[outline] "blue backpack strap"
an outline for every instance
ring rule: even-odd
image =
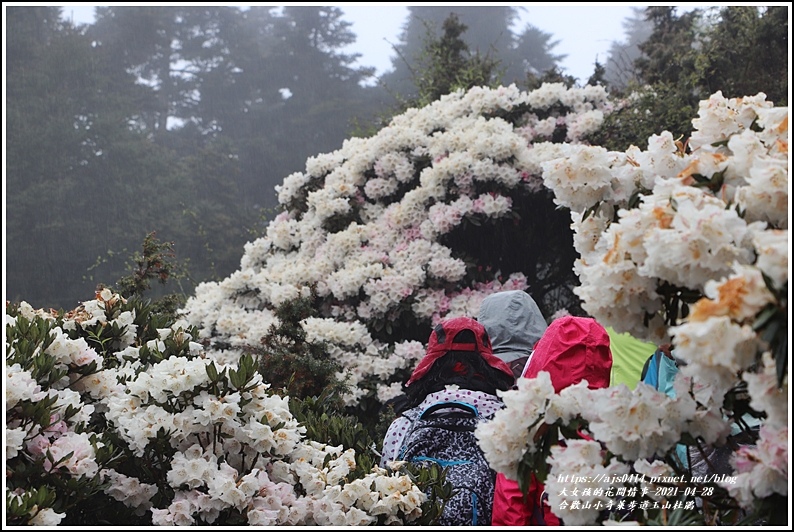
[[[411,421],[411,426],[405,431],[405,435],[403,437],[402,443],[398,452],[397,457],[401,461],[404,457],[406,449],[408,435],[413,431],[417,421],[419,420],[421,413],[417,410],[419,409],[415,407],[405,411],[401,415]]]

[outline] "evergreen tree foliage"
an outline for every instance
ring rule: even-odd
[[[460,89],[466,90],[475,86],[496,86],[494,70],[498,64],[487,56],[481,57],[478,52],[471,53],[462,37],[468,28],[459,21],[457,14],[452,13],[443,23],[443,33],[437,40],[427,36],[425,46],[419,60],[418,76],[416,80],[419,92],[417,105],[424,106],[451,92]]]
[[[696,9],[678,16],[672,7],[652,7],[647,9],[647,16],[654,26],[654,31],[647,41],[640,45],[643,56],[636,62],[641,81],[653,85],[677,85],[682,96],[690,93],[688,100],[701,99],[719,90],[727,98],[764,92],[770,101],[784,106],[787,102],[788,7],[727,6],[702,10]]]
[[[185,275],[184,268],[176,259],[173,242],[162,242],[157,239],[155,233],[151,233],[145,236],[142,246],[142,252],[133,254],[132,263],[128,265],[131,269],[130,274],[122,277],[117,281],[118,293],[125,298],[143,298],[145,293],[152,288],[151,281],[156,280],[160,285],[164,285],[170,280],[176,280]],[[156,301],[153,305],[153,311],[174,317],[179,307],[184,304],[184,294],[168,294]]]
[[[268,376],[268,382],[282,394],[300,398],[316,398],[323,396],[326,403],[334,402],[336,411],[340,411],[344,408],[338,398],[339,393],[347,391],[335,376],[342,368],[329,357],[325,345],[307,340],[301,321],[311,316],[316,316],[317,312],[313,305],[315,297],[299,298],[285,302],[276,309],[275,313],[279,324],[271,326],[267,334],[261,341],[262,346],[252,346],[251,353],[256,361],[261,374]],[[331,441],[324,439],[317,441]]]
[[[790,63],[789,50],[789,24],[790,6],[730,6],[722,8],[713,14],[716,20],[707,35],[702,41],[702,51],[698,59],[695,83],[708,94],[721,90],[727,98],[764,92],[768,100],[782,106],[788,105],[789,71],[786,65]]]
[[[428,38],[433,38],[443,32],[446,21],[453,13],[466,31],[461,36],[469,51],[499,65],[499,70],[494,72],[496,82],[505,85],[522,82],[529,73],[539,75],[557,65],[566,56],[553,54],[552,50],[560,41],[552,41],[552,36],[528,23],[519,34],[511,30],[517,20],[519,8],[506,6],[408,6],[409,14],[398,41],[394,46],[395,54],[392,59],[392,70],[381,77],[379,82],[399,101],[407,101],[417,98],[420,90],[419,73],[423,71],[424,52]]]
[[[623,89],[613,87],[613,94],[630,97],[630,103],[608,117],[605,127],[590,138],[591,143],[622,151],[638,139],[645,139],[666,129],[672,132],[675,138],[684,139],[692,132],[691,116],[697,116],[698,101],[719,90],[728,98],[764,93],[775,105],[786,105],[788,101],[788,7],[729,6],[692,10],[679,15],[673,6],[646,7],[645,18],[654,27],[648,39],[638,45],[641,55],[634,63],[633,80]]]
[[[529,72],[521,86],[527,90],[533,90],[538,88],[545,83],[562,83],[566,88],[571,88],[577,85],[577,81],[574,76],[565,74],[556,66],[539,75]]]
[[[79,29],[63,21],[52,22],[52,11],[10,8],[7,21],[12,55],[7,66],[7,115],[6,165],[7,193],[13,200],[6,203],[7,273],[9,299],[25,298],[43,305],[68,308],[82,297],[79,293],[94,289],[93,281],[82,279],[95,258],[110,249],[129,248],[142,236],[173,219],[168,208],[184,183],[176,183],[177,167],[167,148],[155,144],[134,126],[137,104],[146,94],[121,67]],[[29,23],[39,28],[28,34]]]
[[[292,7],[281,12],[275,8],[108,6],[98,8],[95,24],[76,28],[60,19],[59,8],[9,8],[7,119],[11,134],[7,144],[8,193],[15,199],[8,205],[9,299],[25,299],[36,305],[69,308],[99,280],[119,277],[124,270],[123,259],[151,231],[175,243],[196,281],[222,278],[237,266],[242,245],[276,203],[273,187],[290,173],[301,168],[312,152],[336,149],[349,134],[352,117],[373,115],[378,98],[366,92],[363,81],[372,70],[350,66],[357,57],[338,52],[355,38],[338,8]]]
[[[676,7],[668,6],[647,7],[646,16],[653,25],[654,30],[650,38],[639,46],[643,55],[636,63],[641,80],[646,83],[653,84],[685,82],[687,73],[691,73],[695,66],[693,45],[696,38],[696,25],[702,13],[698,10],[693,10],[677,16]]]
[[[545,73],[559,68],[559,63],[566,58],[566,54],[553,54],[552,50],[560,43],[559,39],[553,41],[553,34],[543,31],[531,24],[526,24],[522,32],[516,35],[514,46],[504,54],[508,57],[503,60],[506,66],[502,81],[504,85],[513,82],[520,82],[526,75],[540,76]]]
[[[596,61],[594,66],[594,70],[593,74],[589,77],[586,84],[594,86],[601,85],[606,85],[606,81],[605,79],[606,73],[606,69],[600,62]]]
[[[645,7],[631,7],[632,15],[622,21],[625,39],[621,41],[613,41],[610,46],[606,62],[603,66],[605,70],[604,77],[604,82],[614,89],[625,89],[629,83],[637,81],[637,75],[635,71],[634,62],[641,56],[640,45],[649,38],[653,30],[653,26],[645,17]]]

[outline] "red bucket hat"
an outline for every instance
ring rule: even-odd
[[[457,317],[442,321],[434,329],[430,336],[426,353],[413,372],[406,384],[408,386],[420,379],[427,373],[435,362],[450,351],[475,351],[479,353],[488,365],[513,377],[512,371],[507,364],[493,354],[490,340],[484,326],[472,318],[466,317]],[[474,335],[476,344],[466,343],[455,343],[454,339],[458,333],[465,330],[470,330]]]

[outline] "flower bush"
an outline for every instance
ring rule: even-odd
[[[650,137],[646,151],[634,146],[622,154],[578,143],[598,128],[613,107],[603,88],[546,84],[528,93],[513,86],[453,93],[421,109],[409,109],[373,137],[348,139],[340,150],[308,159],[305,171],[289,175],[277,190],[284,212],[269,224],[266,236],[247,244],[239,270],[223,281],[201,284],[173,322],[160,322],[138,301],[104,290],[69,315],[53,315],[21,303],[6,310],[6,407],[7,511],[9,523],[65,524],[87,507],[113,509],[131,524],[428,524],[434,513],[422,486],[440,479],[359,466],[359,456],[348,447],[310,440],[287,400],[273,390],[249,353],[279,322],[276,309],[293,299],[316,297],[318,313],[301,320],[305,341],[325,346],[347,388],[345,405],[383,404],[401,392],[402,379],[424,352],[425,331],[445,316],[476,315],[482,299],[492,292],[528,288],[525,274],[480,268],[446,238],[457,229],[513,219],[521,203],[550,188],[559,207],[570,210],[582,308],[604,325],[653,341],[673,341],[683,366],[672,398],[641,385],[590,391],[580,384],[555,394],[544,374],[503,395],[507,408],[477,430],[481,445],[494,468],[523,483],[530,468],[546,479],[555,512],[569,525],[630,521],[671,524],[696,514],[708,523],[727,523],[738,510],[766,520],[788,495],[787,337],[788,241],[788,110],[774,107],[763,95],[729,100],[718,93],[702,103],[694,134],[685,144],[666,133]],[[699,483],[696,496],[667,501],[644,491],[636,475],[668,479],[685,473],[673,457],[676,445],[720,445],[736,427],[748,431],[748,421],[758,427],[758,440],[732,454],[735,477]],[[589,479],[587,496],[562,490],[569,473]],[[691,490],[692,477],[676,482]]]
[[[553,509],[568,524],[590,524],[608,519],[647,522],[660,518],[660,506],[645,493],[626,499],[624,509],[562,489],[569,474],[588,480],[577,485],[592,494],[608,485],[638,488],[637,476],[657,457],[665,457],[679,497],[669,496],[664,510],[701,512],[706,524],[729,524],[739,510],[766,523],[779,520],[788,494],[788,332],[787,309],[788,273],[788,108],[776,108],[762,95],[727,100],[718,92],[702,103],[688,145],[676,142],[668,132],[649,138],[647,151],[634,147],[621,154],[590,146],[572,147],[568,156],[543,163],[544,183],[555,191],[556,202],[571,209],[578,258],[575,267],[582,284],[576,290],[588,312],[606,326],[660,342],[673,341],[676,356],[684,362],[675,383],[675,397],[668,397],[641,383],[634,392],[623,386],[597,390],[575,385],[555,395],[547,376],[533,380],[519,379],[518,389],[504,393],[507,408],[478,430],[481,445],[494,466],[509,477],[524,481],[529,469],[543,472]],[[730,458],[734,473],[698,481],[685,473],[674,457],[676,443],[698,446],[723,445],[731,431],[747,431],[760,428],[757,443],[740,447]],[[695,510],[693,496],[684,504],[683,493],[694,488],[708,504]],[[581,442],[575,429],[587,431],[596,442]],[[561,434],[566,447],[556,444]]]
[[[331,356],[343,369],[339,376],[351,389],[345,400],[350,407],[371,400],[381,405],[398,394],[407,372],[424,353],[423,344],[435,322],[448,315],[476,315],[481,300],[491,292],[528,287],[525,273],[477,272],[478,263],[444,241],[455,228],[502,219],[512,220],[519,202],[543,191],[541,163],[568,153],[571,143],[597,129],[612,106],[603,87],[568,88],[556,82],[525,93],[513,86],[494,89],[479,88],[452,93],[421,109],[411,108],[370,138],[350,138],[339,150],[308,159],[305,171],[289,175],[276,190],[284,210],[268,227],[266,236],[246,245],[240,269],[224,280],[200,285],[184,307],[184,319],[198,328],[200,339],[209,341],[208,350],[217,360],[236,359],[249,343],[254,345],[276,319],[272,310],[282,302],[316,290],[322,315],[304,322],[309,339],[328,343]],[[403,336],[392,341],[379,340],[379,330],[397,330]]]
[[[143,302],[124,299],[106,288],[73,312],[62,315],[35,310],[25,303],[6,308],[6,506],[9,524],[135,524],[178,525],[246,523],[252,525],[323,525],[346,526],[420,523],[428,514],[427,497],[412,476],[375,467],[362,472],[354,450],[305,439],[306,430],[289,411],[289,398],[271,393],[250,356],[243,356],[235,365],[222,364],[206,356],[194,327],[178,321],[162,327]]]

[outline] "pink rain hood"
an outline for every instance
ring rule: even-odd
[[[531,358],[522,376],[528,378],[535,378],[541,370],[550,373],[552,383],[556,392],[587,379],[590,390],[609,386],[612,358],[608,333],[595,319],[571,316],[566,316],[557,319],[552,322],[536,345]]]

